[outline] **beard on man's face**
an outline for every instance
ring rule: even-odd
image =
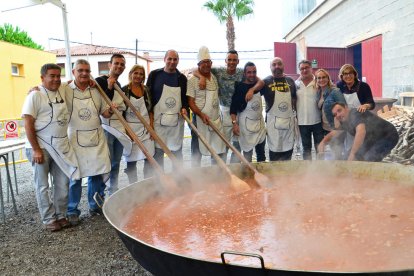
[[[283,70],[279,68],[275,68],[273,71],[274,74],[277,75],[282,75],[283,74]]]

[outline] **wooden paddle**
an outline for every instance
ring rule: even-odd
[[[258,172],[256,168],[233,146],[213,123],[209,122],[209,125],[218,135],[225,143],[236,155],[240,161],[252,170],[254,174],[254,178],[258,187],[268,187],[272,184],[269,178],[263,174]]]
[[[191,121],[188,117],[187,115],[182,114],[183,118],[187,121],[188,124],[197,135],[201,141],[212,155],[215,160],[216,160],[219,167],[220,167],[229,175],[230,179],[230,184],[232,188],[239,192],[244,192],[250,190],[250,186],[246,182],[235,176],[220,157],[216,152],[209,144],[205,137],[201,134],[197,128]]]
[[[119,111],[115,108],[111,107],[112,102],[103,90],[101,86],[93,79],[91,79],[95,82],[95,86],[104,100],[112,110],[119,120],[124,127],[131,139],[137,144],[140,149],[144,154],[150,163],[157,172],[161,182],[168,188],[175,189],[177,186],[176,182],[173,179],[166,176],[163,170],[146,148],[144,144],[143,144]]]

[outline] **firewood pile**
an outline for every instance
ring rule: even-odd
[[[398,163],[406,165],[414,165],[414,109],[409,107],[401,106],[393,106],[391,110],[386,106],[382,109],[384,110],[379,110],[377,114],[384,119],[392,123],[397,129],[399,136],[399,140],[396,146],[391,152],[384,160],[386,162],[391,162]]]

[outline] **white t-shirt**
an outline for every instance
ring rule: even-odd
[[[22,108],[22,119],[26,114],[32,116],[35,120],[34,127],[36,131],[43,128],[50,123],[52,116],[52,109],[49,103],[56,100],[56,98],[60,99],[61,94],[63,96],[64,91],[60,91],[60,95],[56,92],[50,91],[46,92],[43,88],[39,87],[40,91],[34,91],[27,95]],[[26,148],[32,148],[32,147],[28,140],[26,140]],[[38,138],[39,147],[44,148],[42,141]]]
[[[204,90],[200,90],[199,87],[199,80],[197,77],[193,76],[188,80],[187,87],[187,91],[186,95],[191,97],[195,99],[195,103],[197,107],[201,110],[202,110],[205,104],[206,98],[206,92],[209,91],[214,91],[218,90],[218,84],[215,76],[211,74],[211,80],[206,79],[206,89]]]
[[[319,98],[317,94],[317,90],[315,80],[311,81],[306,87],[301,80],[297,80],[295,83],[297,87],[297,103],[296,103],[298,123],[300,125],[312,125],[317,124],[321,122],[321,111],[318,107]]]

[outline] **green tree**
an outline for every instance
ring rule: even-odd
[[[32,48],[37,49],[43,50],[43,47],[40,45],[35,43],[29,35],[24,31],[19,29],[19,27],[14,27],[10,24],[6,23],[2,26],[0,26],[0,40],[8,42],[15,44],[21,45]]]
[[[235,17],[239,20],[245,17],[250,14],[254,14],[253,13],[254,0],[212,0],[207,2],[203,5],[217,17],[220,23],[226,22],[226,37],[228,46],[228,50],[235,50],[235,38],[236,40],[234,22],[233,18]]]

